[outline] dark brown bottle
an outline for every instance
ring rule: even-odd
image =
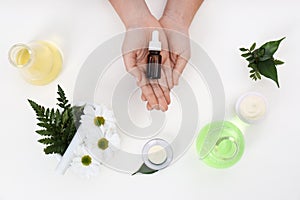
[[[160,51],[149,51],[147,66],[147,78],[152,79],[160,79],[161,77],[161,64],[162,56],[160,55]]]
[[[149,79],[160,79],[161,77],[161,66],[162,56],[160,55],[161,49],[161,44],[159,40],[159,32],[156,30],[152,32],[152,39],[149,43],[149,53],[147,61],[147,66],[146,77]]]

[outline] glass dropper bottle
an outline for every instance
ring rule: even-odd
[[[152,32],[152,39],[149,43],[149,49],[148,47],[149,53],[147,63],[147,73],[146,75],[148,79],[160,79],[161,77],[161,66],[162,56],[160,55],[161,49],[161,43],[159,40],[159,32],[156,30]]]

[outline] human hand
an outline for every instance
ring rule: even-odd
[[[125,65],[127,70],[136,77],[138,85],[142,88],[142,99],[148,101],[147,108],[150,109],[160,109],[164,111],[168,109],[168,105],[170,102],[170,89],[172,89],[174,84],[178,84],[179,78],[185,67],[190,57],[190,47],[188,30],[196,12],[204,0],[185,0],[187,1],[177,0],[167,1],[163,16],[159,22],[152,16],[146,4],[145,0],[132,0],[128,1],[120,0],[109,0],[123,22],[127,30],[139,30],[138,33],[134,34],[127,32],[124,42],[123,49],[123,56]],[[162,43],[163,51],[161,52],[162,58],[162,78],[157,81],[152,80],[148,81],[145,76],[146,66],[147,62],[148,46],[153,29],[159,29],[160,33],[160,39]],[[165,34],[160,28],[164,28]]]
[[[173,83],[174,85],[178,85],[180,77],[185,68],[187,63],[190,58],[191,54],[190,46],[189,31],[189,27],[184,22],[176,21],[175,20],[178,16],[163,15],[161,19],[159,21],[161,25],[164,29],[164,31],[167,37],[169,50],[170,54],[170,58],[172,71],[172,77]]]
[[[168,49],[168,44],[166,36],[162,28],[157,19],[156,19],[151,15],[134,21],[134,24],[126,26],[127,30],[122,49],[124,62],[127,71],[135,77],[137,81],[137,85],[141,88],[142,92],[142,100],[147,101],[147,109],[150,110],[155,109],[164,111],[168,110],[168,106],[170,103],[170,89],[173,87],[172,72],[170,65],[169,52],[163,49]],[[149,41],[151,40],[152,32],[154,30],[158,30],[160,33],[160,40],[162,44],[162,49],[161,53],[162,59],[162,64],[161,79],[155,80],[148,80],[146,76],[146,71]]]

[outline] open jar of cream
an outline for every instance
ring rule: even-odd
[[[173,151],[169,143],[164,140],[160,139],[153,139],[146,143],[143,149],[142,154],[144,162],[148,167],[154,170],[160,170],[169,166],[173,159]]]
[[[259,93],[255,92],[248,92],[241,96],[238,100],[236,104],[236,112],[239,118],[245,122],[249,124],[255,123],[260,121],[265,117],[267,110],[267,102],[265,97]]]

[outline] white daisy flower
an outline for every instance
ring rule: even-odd
[[[87,151],[83,145],[79,145],[77,149],[76,149],[74,153],[74,157],[70,165],[70,167],[74,172],[82,177],[87,178],[89,178],[98,174],[99,172],[100,163],[95,160]]]
[[[93,126],[99,128],[104,132],[112,127],[115,128],[115,118],[113,112],[103,105],[91,105],[87,104],[84,109],[84,115],[81,116],[81,124],[88,127],[89,128]]]
[[[98,134],[90,133],[86,135],[85,143],[88,148],[94,156],[98,159],[102,161],[104,161],[112,157],[113,157],[114,152],[118,150],[120,147],[120,138],[115,128],[109,128],[105,133],[99,132]]]

